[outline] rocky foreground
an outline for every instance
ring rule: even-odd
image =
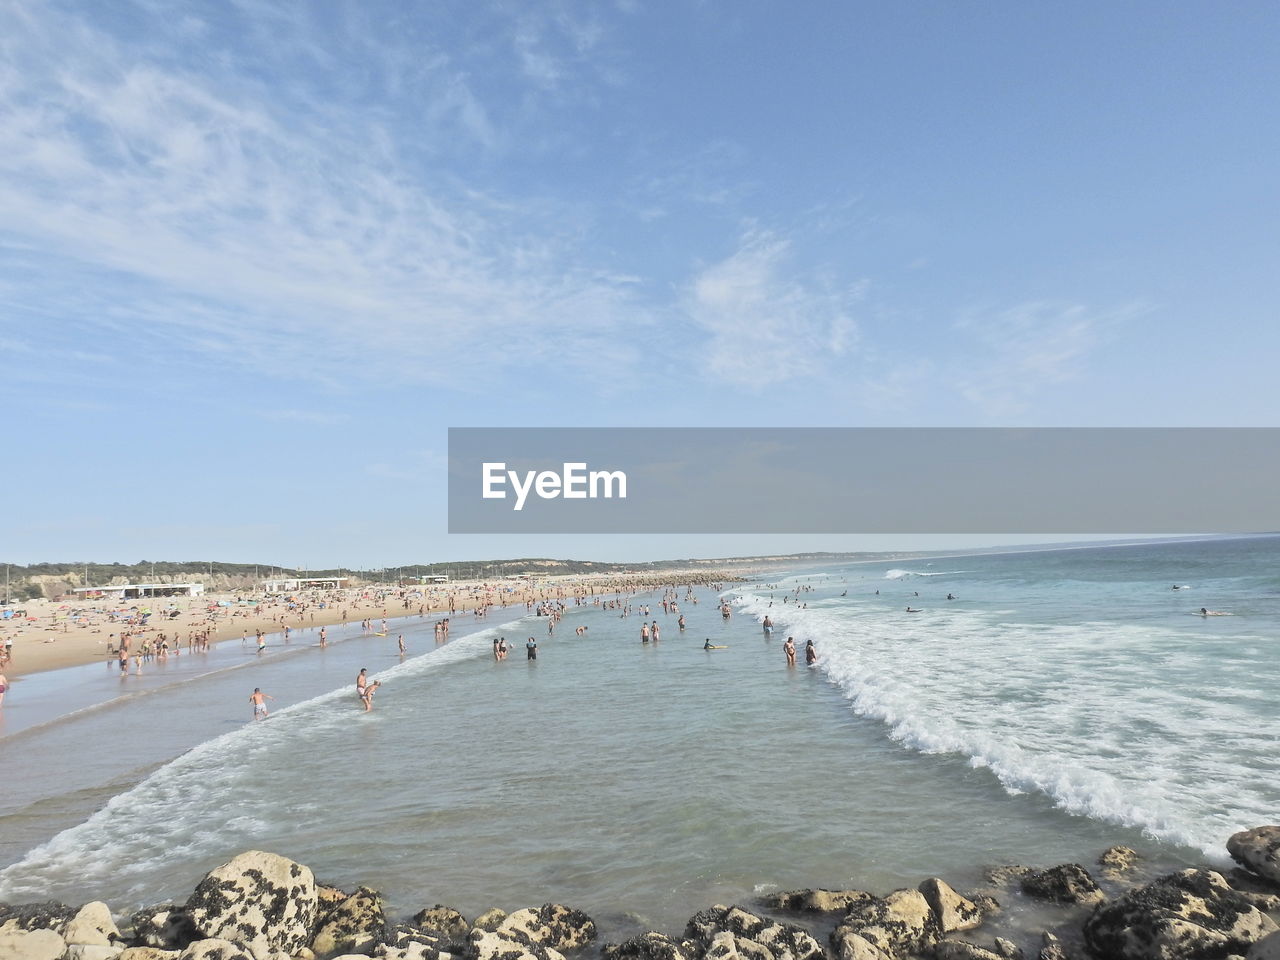
[[[1111,898],[1083,865],[1066,864],[1043,870],[1007,866],[992,871],[991,880],[1008,895],[1059,905],[1079,926],[1062,938],[1045,931],[1036,957],[998,935],[986,946],[976,932],[1002,909],[995,896],[963,896],[937,877],[881,897],[863,891],[810,889],[765,897],[755,912],[740,906],[715,906],[691,916],[681,937],[649,931],[620,943],[598,946],[596,925],[586,914],[559,904],[546,904],[506,914],[494,909],[472,920],[443,905],[424,909],[404,923],[388,919],[378,892],[362,887],[351,893],[318,883],[309,868],[274,854],[250,850],[204,876],[186,903],[155,906],[135,913],[121,929],[106,904],[94,901],[77,908],[54,902],[0,906],[0,960],[361,960],[565,960],[565,955],[597,948],[604,960],[1083,960],[1082,952],[1100,960],[1280,960],[1280,826],[1267,826],[1233,835],[1227,849],[1244,870],[1187,869],[1138,884],[1123,879],[1134,871],[1136,855],[1125,847],[1111,847],[1099,861],[1102,877],[1115,892]],[[823,943],[812,931],[820,918],[836,922]]]

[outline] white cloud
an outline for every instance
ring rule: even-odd
[[[513,201],[423,165],[433,149],[418,146],[462,137],[484,148],[498,141],[493,120],[461,70],[445,64],[406,95],[422,109],[411,139],[370,111],[325,99],[318,91],[270,86],[234,66],[224,72],[214,46],[206,60],[186,64],[178,54],[179,34],[192,34],[190,18],[174,23],[173,34],[126,40],[50,6],[33,9],[9,5],[0,12],[0,222],[34,271],[4,277],[3,296],[54,312],[60,304],[100,330],[147,331],[147,342],[272,368],[317,377],[348,375],[435,381],[463,379],[477,366],[510,357],[589,369],[597,355],[627,356],[620,334],[651,322],[634,297],[634,284],[599,268],[560,209],[538,202]],[[307,16],[242,0],[265,53],[331,63],[338,54],[307,34]],[[574,49],[594,44],[592,29],[568,24]]]
[[[1147,310],[1143,304],[1130,304],[1102,311],[1082,304],[1047,301],[1029,301],[999,310],[970,309],[954,324],[957,331],[969,336],[972,347],[963,366],[952,373],[956,388],[964,398],[991,416],[1007,416],[1022,413],[1035,392],[1076,379],[1084,370],[1088,356],[1119,326]]]
[[[710,334],[708,367],[715,376],[737,385],[762,386],[820,373],[852,350],[858,335],[851,309],[861,290],[854,288],[838,288],[820,280],[788,274],[790,245],[787,240],[769,232],[750,231],[742,239],[738,249],[728,258],[701,271],[691,283],[686,296],[686,311],[696,323]]]

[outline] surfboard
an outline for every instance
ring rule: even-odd
[[[713,645],[709,647],[704,646],[704,650],[726,649],[729,645]]]
[[[375,634],[376,636],[383,637],[387,636],[388,634],[384,632],[380,632]]]

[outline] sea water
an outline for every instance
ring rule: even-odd
[[[881,892],[939,874],[959,887],[979,883],[984,864],[1088,862],[1112,842],[1136,847],[1154,869],[1222,859],[1225,836],[1280,815],[1280,675],[1280,538],[1252,538],[816,566],[724,586],[733,617],[724,619],[713,590],[677,591],[685,632],[652,593],[632,597],[629,618],[595,605],[572,606],[557,627],[510,610],[441,646],[432,642],[430,619],[397,621],[387,639],[342,632],[338,642],[261,662],[224,644],[205,671],[0,738],[7,783],[0,805],[0,900],[103,898],[119,910],[186,896],[204,872],[246,848],[270,849],[305,863],[330,882],[377,886],[400,913],[442,901],[469,913],[559,900],[588,911],[614,936],[649,927],[677,933],[693,910],[779,888],[854,886]],[[366,714],[351,689],[359,665],[385,682]],[[248,723],[247,693],[256,685],[277,697],[270,720]],[[640,643],[640,603],[662,627],[660,643]],[[491,639],[502,634],[515,648],[508,661],[494,662]],[[781,644],[794,635],[801,665],[788,668]],[[804,666],[803,645],[812,638],[820,655],[815,667]],[[411,656],[395,657],[394,634],[404,631]],[[525,637],[538,638],[538,660],[525,660]]]

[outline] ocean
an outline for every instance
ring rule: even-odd
[[[310,865],[324,881],[380,888],[395,913],[444,902],[468,914],[557,900],[587,911],[614,937],[649,928],[678,933],[689,914],[713,903],[747,902],[769,890],[819,886],[885,891],[939,875],[961,889],[981,884],[985,865],[1090,863],[1113,842],[1137,848],[1151,870],[1223,861],[1230,832],[1280,819],[1280,537],[1250,537],[808,566],[723,586],[733,617],[723,619],[713,590],[676,591],[686,631],[653,593],[634,596],[629,618],[595,605],[572,606],[551,635],[545,619],[500,610],[435,645],[431,617],[394,621],[386,639],[334,627],[326,650],[305,630],[261,659],[235,641],[152,668],[123,694],[111,667],[94,666],[29,678],[7,702],[0,737],[0,901],[104,899],[119,911],[186,896],[204,872],[247,848],[269,849]],[[360,666],[384,681],[371,713],[363,713],[352,689]],[[276,698],[269,721],[250,723],[247,696],[256,685]],[[641,603],[662,626],[660,643],[640,643]],[[515,644],[510,660],[492,660],[495,635]],[[801,665],[788,668],[781,644],[793,635]],[[816,666],[804,666],[803,647],[811,638],[820,654]],[[525,660],[525,637],[538,637],[539,659]],[[394,649],[400,631],[411,648],[402,662]]]

